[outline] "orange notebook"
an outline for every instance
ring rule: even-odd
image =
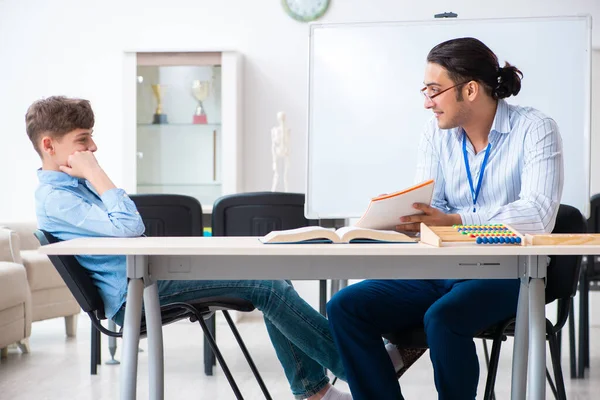
[[[421,214],[423,213],[413,208],[413,203],[421,203],[430,204],[433,196],[434,180],[429,180],[406,189],[389,194],[382,195],[371,199],[369,206],[363,215],[355,225],[356,227],[374,229],[393,230],[397,225],[401,225],[400,217]]]

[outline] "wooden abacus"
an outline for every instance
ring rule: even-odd
[[[504,224],[474,225],[434,226],[428,226],[421,223],[420,241],[437,247],[441,247],[445,244],[478,244],[501,245],[525,245],[525,236],[510,227]]]

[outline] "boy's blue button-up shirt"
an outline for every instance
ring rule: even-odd
[[[39,228],[48,231],[61,240],[67,240],[84,237],[138,237],[144,233],[144,225],[134,203],[122,189],[110,189],[99,196],[90,183],[86,180],[73,177],[63,172],[39,169],[38,174],[40,184],[35,194],[37,219]],[[87,269],[92,280],[98,288],[105,307],[105,315],[111,319],[126,301],[127,284],[125,256],[110,255],[104,256],[77,256],[78,262]]]

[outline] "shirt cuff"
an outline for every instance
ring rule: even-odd
[[[123,189],[116,188],[112,188],[104,192],[100,197],[102,201],[105,205],[108,211],[113,210],[123,203],[125,199],[129,199],[126,193]]]
[[[468,213],[459,212],[458,214],[460,215],[463,225],[483,225],[483,219],[481,215],[476,212],[466,212]]]

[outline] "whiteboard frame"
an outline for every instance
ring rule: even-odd
[[[313,89],[314,69],[314,43],[313,39],[315,30],[339,27],[353,27],[387,26],[410,25],[415,26],[435,22],[441,24],[451,24],[459,22],[493,22],[550,21],[585,20],[587,36],[587,59],[585,65],[584,89],[585,88],[584,126],[583,139],[587,149],[583,149],[585,174],[585,191],[588,200],[580,210],[586,219],[589,218],[590,210],[589,200],[591,195],[591,98],[592,38],[592,17],[588,14],[583,15],[561,16],[531,17],[493,18],[471,18],[459,19],[455,18],[435,20],[396,21],[364,22],[309,23],[308,87],[307,96],[308,105],[307,110],[307,130],[305,196],[305,204],[304,211],[306,219],[343,219],[359,217],[358,215],[348,215],[332,213],[327,215],[319,214],[317,210],[311,209],[309,203],[311,196],[310,180],[311,174],[311,134],[313,121],[311,117],[312,104],[311,95]]]

